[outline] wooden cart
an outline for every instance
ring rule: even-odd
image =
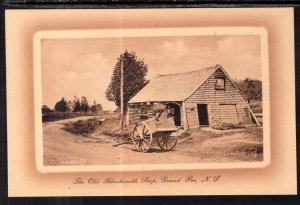
[[[168,117],[168,113],[167,109],[162,109],[157,115],[156,117],[147,120],[142,122],[137,123],[132,132],[132,139],[133,143],[138,150],[142,152],[147,152],[151,149],[154,139],[156,139],[158,146],[163,150],[168,151],[172,150],[176,147],[178,140],[178,136],[176,133],[180,128],[176,127],[174,121],[173,117]]]

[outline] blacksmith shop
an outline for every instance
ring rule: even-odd
[[[251,123],[251,117],[250,108],[247,99],[231,79],[226,71],[219,65],[218,65],[190,72],[164,75],[160,75],[151,80],[144,88],[131,99],[127,105],[128,111],[127,113],[128,123],[131,124],[142,121],[155,116],[152,107],[158,104],[162,104],[172,111],[174,119],[175,125],[185,129],[201,127],[216,126],[222,126],[230,124],[234,125]]]

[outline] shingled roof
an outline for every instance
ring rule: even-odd
[[[156,102],[179,101],[183,101],[192,95],[218,68],[222,67],[218,65],[194,71],[183,73],[160,75],[151,80],[142,90],[129,101],[129,103],[148,102]]]

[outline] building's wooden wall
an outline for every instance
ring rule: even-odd
[[[186,111],[186,116],[187,124],[189,128],[194,128],[199,127],[199,122],[198,115],[197,104],[207,104],[209,126],[217,126],[229,123],[237,124],[242,122],[243,124],[251,122],[250,109],[249,105],[246,99],[242,96],[240,92],[221,70],[219,69],[208,79],[184,102]],[[141,118],[141,109],[143,108],[147,109],[147,113],[149,117],[155,117],[151,106],[144,103],[136,103],[134,104],[129,104],[128,108],[128,112],[129,124],[133,124],[144,120],[146,119]],[[215,78],[225,78],[225,90],[215,90]],[[182,107],[182,103],[176,102],[180,104],[181,114],[181,126],[185,125],[184,124],[184,119]]]
[[[132,104],[128,105],[128,112],[127,112],[129,119],[129,124],[133,124],[147,119],[141,114],[141,110],[144,109],[148,110],[147,111],[147,115],[150,119],[150,117],[155,117],[155,115],[152,109],[151,110],[151,105],[148,105],[144,103],[134,103],[136,104]]]
[[[198,117],[197,104],[207,104],[209,124],[210,126],[221,125],[225,123],[232,123],[236,124],[241,123],[250,123],[249,105],[243,97],[239,91],[229,79],[219,68],[214,74],[201,85],[185,102],[187,110],[187,118],[189,127],[195,127],[199,126],[199,121]],[[225,78],[225,90],[219,90],[215,89],[215,78]],[[227,113],[232,112],[231,116]],[[235,106],[236,112],[233,111]]]
[[[153,105],[148,105],[145,103],[134,103],[128,105],[128,112],[127,112],[129,120],[129,124],[132,124],[146,120],[146,118],[141,114],[141,110],[144,109],[146,109],[148,118],[156,117],[155,116],[155,114],[153,110]],[[181,108],[181,103],[176,102],[175,104],[178,104],[180,107],[181,121],[181,125],[183,125],[183,112]],[[160,116],[161,120],[164,120],[165,116],[162,115]],[[169,103],[173,103],[175,102],[171,102]]]
[[[198,118],[197,105],[196,103],[185,103],[185,104],[187,119],[188,128],[195,128],[199,127],[199,122]]]

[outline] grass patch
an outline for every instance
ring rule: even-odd
[[[262,105],[262,101],[250,101],[250,107],[254,114],[255,113],[262,113],[263,112]]]
[[[179,137],[180,140],[182,140],[182,142],[180,142],[180,147],[183,148],[194,146],[196,145],[194,144],[198,144],[208,139],[219,137],[220,137],[220,134],[216,134],[212,132],[208,131],[204,131],[198,128],[196,129],[192,129],[185,132],[180,136]]]
[[[97,130],[99,126],[100,126],[102,122],[97,118],[90,118],[92,119],[84,120],[80,120],[76,122],[72,122],[66,123],[64,128],[63,129],[67,131],[72,133],[81,135],[82,134],[90,134]]]
[[[263,145],[261,144],[242,144],[238,146],[233,148],[231,151],[232,152],[244,152],[246,154],[256,154],[258,155],[263,153]]]
[[[238,124],[226,123],[221,124],[223,125],[217,126],[212,126],[213,129],[224,130],[237,129],[241,129],[246,127],[242,124]]]
[[[261,143],[253,144],[255,143],[246,143],[244,144],[240,144],[230,150],[229,150],[228,154],[235,156],[235,158],[241,159],[244,161],[259,161],[263,160],[263,144]]]
[[[101,127],[101,132],[102,134],[111,136],[120,129],[120,120],[116,118],[112,118],[110,119],[106,119],[103,123]]]
[[[120,130],[120,119],[117,117],[113,117],[105,120],[101,126],[99,128],[96,133],[98,135],[106,135],[111,137],[118,141],[122,140],[125,141],[131,140],[131,136],[134,125],[124,127],[122,133]]]

